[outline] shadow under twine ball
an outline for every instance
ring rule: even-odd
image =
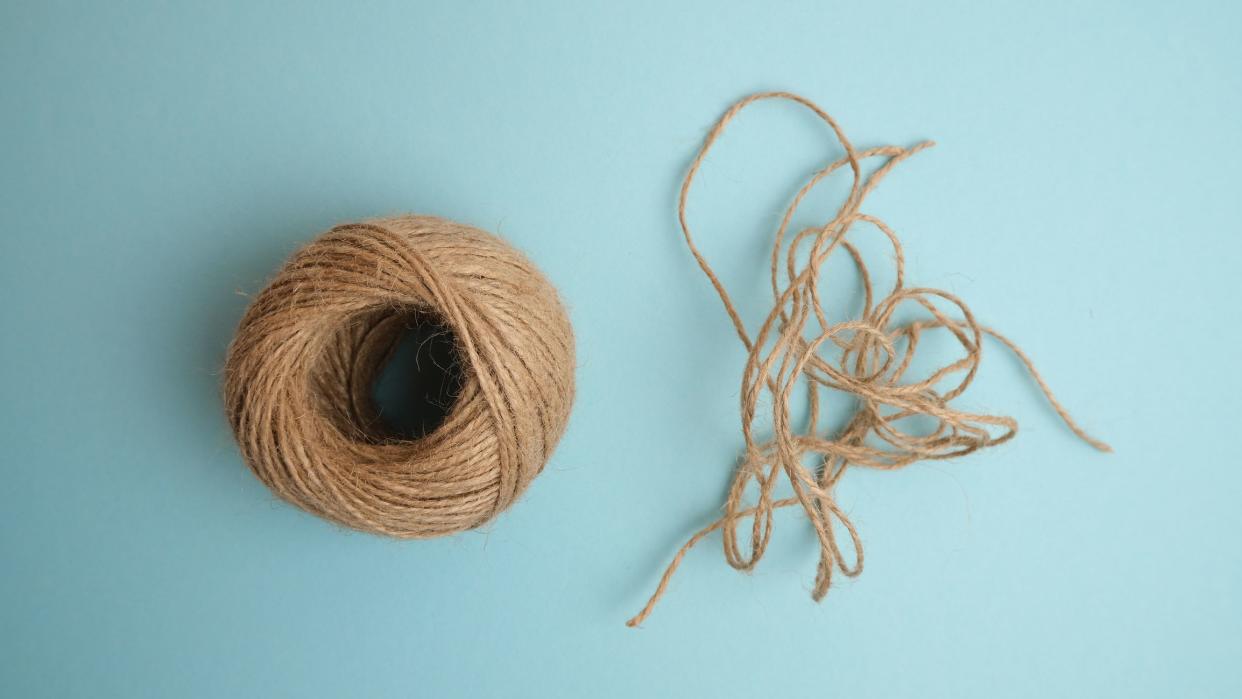
[[[402,538],[430,538],[478,527],[511,505],[543,468],[565,428],[574,395],[574,341],[569,321],[552,285],[527,258],[501,239],[472,227],[433,217],[407,216],[338,226],[297,251],[248,308],[230,346],[224,372],[224,396],[228,417],[246,463],[273,492],[302,509],[351,528]],[[418,376],[435,378],[437,416],[410,430],[394,424],[375,402],[374,385],[390,360],[411,334],[418,342],[414,359],[436,365],[419,369]],[[410,385],[401,389],[426,395],[427,386]]]

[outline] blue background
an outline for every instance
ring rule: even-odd
[[[4,3],[0,11],[0,461],[0,695],[15,697],[432,696],[1238,696],[1242,689],[1239,402],[1237,295],[1242,86],[1236,3],[787,3]],[[859,146],[934,138],[940,145],[901,166],[866,204],[905,238],[912,281],[961,293],[981,318],[1022,342],[1074,413],[1118,451],[1100,456],[1063,430],[1013,359],[993,347],[962,406],[1015,414],[1023,428],[1016,441],[979,455],[894,473],[850,472],[840,492],[868,544],[867,572],[812,604],[813,537],[797,512],[778,515],[773,549],[751,577],[726,567],[715,537],[694,551],[645,628],[625,629],[683,537],[716,515],[740,442],[736,400],[744,352],[675,229],[675,188],[709,124],[738,96],[769,88],[801,91],[833,112]],[[278,502],[242,465],[217,399],[223,353],[247,299],[298,245],[337,222],[408,211],[439,214],[500,232],[530,254],[564,293],[579,341],[579,400],[562,447],[523,500],[485,530],[428,542],[397,542],[342,530]],[[754,323],[765,308],[766,247],[791,188],[836,150],[824,129],[794,107],[767,105],[740,121],[708,164],[690,209],[704,248]],[[843,180],[810,206],[808,221],[829,211]]]

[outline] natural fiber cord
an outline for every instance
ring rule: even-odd
[[[939,289],[906,287],[902,246],[893,231],[880,220],[859,210],[864,198],[897,163],[933,144],[926,142],[907,148],[888,146],[856,151],[832,117],[810,101],[794,94],[774,92],[751,95],[730,107],[707,135],[682,184],[679,202],[679,221],[690,251],[718,293],[748,354],[741,387],[741,413],[745,450],[728,495],[724,515],[692,536],[674,557],[644,609],[627,623],[635,627],[649,616],[688,550],[710,533],[722,529],[725,558],[736,570],[751,571],[766,551],[776,508],[801,506],[818,537],[820,557],[812,595],[818,601],[827,593],[835,571],[854,577],[863,569],[863,547],[856,529],[834,498],[834,487],[849,465],[892,470],[920,461],[953,458],[1005,442],[1015,435],[1018,423],[1010,417],[968,413],[949,405],[968,388],[980,364],[984,334],[998,340],[1021,360],[1058,415],[1075,435],[1103,452],[1110,447],[1086,434],[1062,407],[1023,351],[1009,339],[979,324],[961,298]],[[771,284],[775,305],[752,340],[728,293],[693,241],[686,217],[687,195],[703,160],[728,123],[750,104],[767,99],[790,100],[811,110],[829,126],[844,149],[844,156],[813,175],[794,197],[777,229],[771,257]],[[821,267],[833,252],[843,249],[851,258],[863,283],[863,308],[859,318],[830,322],[823,307],[820,287]],[[854,176],[849,193],[834,217],[824,225],[807,228],[786,241],[788,227],[804,197],[824,178],[847,165]],[[846,237],[857,223],[868,224],[892,242],[897,279],[889,295],[875,300],[870,275],[859,250]],[[962,356],[920,380],[903,380],[925,330],[943,330],[962,347]],[[859,408],[843,429],[831,434],[821,423],[820,390],[831,389],[853,395]],[[790,406],[793,390],[803,381],[807,389],[809,415],[803,428],[796,425]],[[761,440],[756,434],[756,414],[766,391],[771,407],[771,437]],[[848,563],[837,540],[836,522],[848,533],[855,554]],[[783,473],[794,496],[778,500],[773,494]],[[902,307],[927,314],[922,320],[896,322]],[[748,519],[750,545],[739,546],[737,528]],[[861,162],[873,158],[881,163],[869,176],[864,176]],[[755,505],[742,503],[749,489],[758,491]],[[952,318],[938,304],[956,308]],[[916,429],[931,422],[933,429]]]
[[[356,529],[403,538],[435,537],[480,526],[513,503],[541,470],[565,428],[574,394],[574,343],[571,328],[554,288],[525,257],[501,240],[483,231],[437,218],[412,216],[339,226],[298,251],[248,308],[228,352],[224,375],[226,410],[246,463],[274,493],[309,512]],[[460,362],[461,386],[442,425],[417,440],[395,435],[384,424],[371,397],[372,384],[396,347],[410,317],[432,318],[451,333]]]

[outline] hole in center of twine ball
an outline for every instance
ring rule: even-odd
[[[464,378],[455,334],[436,314],[426,311],[415,311],[401,315],[399,332],[388,356],[371,388],[379,430],[389,439],[415,440],[425,437],[442,425],[451,412],[462,389]]]
[[[388,308],[370,310],[355,317],[338,330],[326,345],[310,377],[320,409],[342,433],[359,442],[374,444],[415,441],[426,437],[446,422],[456,405],[465,385],[468,370],[462,363],[456,335],[439,314],[425,307]]]

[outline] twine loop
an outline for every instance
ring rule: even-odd
[[[934,144],[926,141],[907,148],[886,146],[857,151],[833,118],[814,103],[795,94],[768,91],[742,99],[725,112],[706,137],[683,182],[679,199],[679,221],[688,247],[719,296],[748,355],[741,386],[741,418],[745,448],[727,496],[723,516],[693,535],[677,552],[643,610],[626,623],[635,627],[649,616],[687,552],[712,531],[722,529],[725,560],[734,568],[750,572],[763,556],[770,541],[775,510],[798,504],[811,524],[818,540],[819,558],[812,595],[817,602],[827,594],[835,572],[851,577],[861,573],[865,559],[858,530],[833,496],[835,487],[849,466],[895,470],[919,461],[950,459],[1009,441],[1017,432],[1017,422],[1009,416],[972,413],[951,406],[977,376],[985,334],[1009,348],[1024,365],[1058,415],[1075,435],[1102,452],[1110,447],[1084,433],[1058,401],[1025,353],[1007,337],[978,323],[966,303],[949,291],[905,286],[905,259],[899,238],[883,221],[859,210],[866,196],[900,162]],[[770,262],[774,305],[752,340],[726,289],[695,244],[687,221],[686,204],[691,185],[706,155],[727,126],[746,106],[766,99],[790,100],[814,112],[832,131],[846,154],[815,173],[795,194],[777,229]],[[861,280],[863,299],[860,317],[832,322],[825,311],[820,287],[824,263],[838,250],[846,251]],[[831,221],[788,235],[791,222],[806,196],[826,177],[847,166],[852,174],[851,189]],[[876,300],[871,276],[860,249],[847,237],[860,222],[880,232],[892,245],[896,281],[887,295]],[[915,380],[906,378],[924,332],[944,330],[959,344],[962,356]],[[852,396],[858,408],[842,429],[830,433],[821,420],[821,391],[835,390]],[[799,424],[790,408],[796,387],[806,387],[808,417]],[[757,416],[764,396],[770,398],[770,438],[756,435]],[[774,494],[784,475],[794,496],[778,499]],[[852,557],[840,545],[838,528],[848,535]],[[863,174],[862,162],[879,160],[871,174]],[[906,308],[923,315],[917,320],[904,320]],[[749,533],[747,545],[740,544],[739,528]],[[750,491],[758,491],[753,504],[744,504]]]

